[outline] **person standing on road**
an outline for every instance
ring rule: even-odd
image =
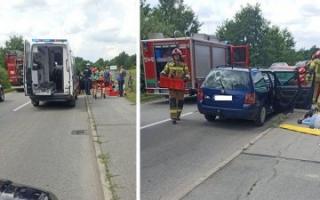
[[[167,76],[170,78],[178,79],[189,80],[190,78],[188,67],[183,63],[182,52],[179,48],[175,48],[172,52],[172,56],[173,62],[169,62],[165,65],[164,69],[161,73],[161,75]],[[180,120],[180,116],[183,108],[184,102],[184,91],[170,89],[169,92],[170,115],[173,124],[174,124],[178,123],[175,121]]]
[[[310,62],[309,63],[309,69],[313,70],[315,73],[315,84],[314,93],[315,101],[318,105],[318,99],[320,92],[320,60],[320,50],[317,50],[312,56],[312,58]]]
[[[117,78],[119,90],[119,96],[122,97],[123,97],[124,91],[124,85],[126,73],[125,68],[124,70],[123,66],[120,66],[120,69],[119,74]]]
[[[105,70],[103,74],[105,85],[107,87],[109,87],[111,83],[111,75],[108,65],[107,67],[106,65]]]
[[[87,62],[86,67],[83,72],[84,80],[84,86],[86,95],[91,95],[90,88],[91,90],[91,77],[92,73],[89,67],[91,65],[88,63]]]

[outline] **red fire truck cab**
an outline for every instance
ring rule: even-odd
[[[168,88],[160,88],[160,74],[167,62],[172,60],[171,55],[172,50],[177,47],[180,48],[183,54],[184,63],[188,66],[191,78],[186,84],[186,88],[185,90],[186,94],[194,95],[211,69],[217,66],[231,64],[236,65],[249,66],[249,45],[236,46],[230,45],[217,40],[214,36],[210,36],[203,34],[196,34],[190,37],[172,38],[149,39],[141,41],[141,46],[142,60],[144,67],[145,86],[147,93],[152,94],[168,95]]]

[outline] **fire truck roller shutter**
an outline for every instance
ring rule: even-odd
[[[212,49],[212,53],[213,65],[212,67],[215,67],[221,65],[225,65],[226,63],[226,52],[225,48],[219,47],[221,48],[217,47],[213,47]]]
[[[197,79],[206,77],[208,73],[209,73],[211,68],[210,63],[210,47],[208,46],[203,46],[196,44],[195,47],[195,54],[194,59],[195,57],[195,63],[196,73],[195,78]]]

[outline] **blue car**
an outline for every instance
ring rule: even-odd
[[[293,109],[295,101],[300,98],[301,94],[311,94],[313,90],[313,85],[306,87],[303,91],[298,79],[298,73],[296,69],[288,70],[264,70],[264,71],[254,68],[245,68],[229,66],[221,66],[213,69],[207,76],[198,92],[198,99],[197,103],[199,112],[204,115],[208,121],[214,121],[216,117],[223,118],[243,119],[252,120],[259,126],[263,125],[266,119],[267,115],[276,111],[280,111]],[[311,104],[309,95],[307,99],[302,103],[302,107],[307,107]]]

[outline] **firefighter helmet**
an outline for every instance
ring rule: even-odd
[[[320,50],[317,50],[313,55],[312,57],[315,58],[319,58],[320,60]]]
[[[178,56],[182,57],[182,52],[179,48],[175,48],[174,50],[173,48],[172,55],[172,56],[176,55],[180,55]]]

